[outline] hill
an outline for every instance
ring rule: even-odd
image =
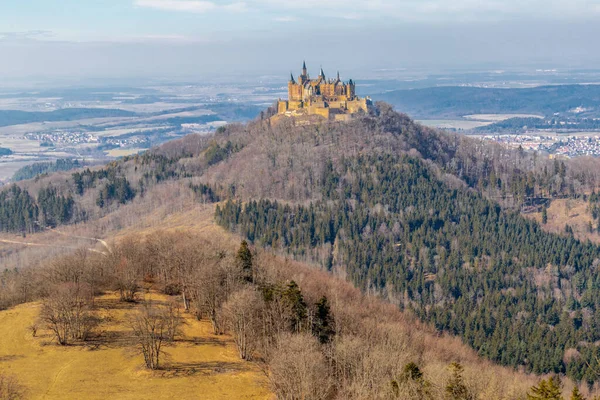
[[[599,186],[597,160],[556,161],[429,129],[379,103],[378,112],[347,123],[300,126],[289,124],[270,125],[268,120],[227,126],[208,138],[193,135],[109,165],[24,181],[2,193],[0,228],[9,234],[3,259],[21,267],[28,260],[44,264],[43,250],[28,243],[39,243],[37,237],[52,247],[58,231],[91,243],[167,224],[175,230],[180,223],[193,229],[199,210],[221,201],[214,214],[219,224],[264,249],[307,263],[346,278],[367,293],[376,294],[403,310],[403,316],[415,315],[428,326],[459,336],[479,354],[496,362],[537,373],[559,373],[590,384],[596,383],[598,286],[595,270],[600,253],[598,246],[576,240],[570,233],[553,234],[520,215],[521,211],[536,211],[546,203],[565,199],[580,200]],[[313,282],[299,264],[291,264],[292,271],[276,268],[268,274],[279,291],[290,294],[288,285],[293,280],[306,298],[306,316],[316,315],[322,290],[309,291]],[[18,291],[20,275],[7,271],[4,305],[43,295],[32,289]],[[308,328],[303,324],[295,345],[308,345],[319,360],[319,347],[303,342]],[[380,375],[391,379],[410,360],[400,357],[401,362]],[[462,347],[449,358],[437,359],[438,367],[467,350]],[[433,374],[431,379],[440,387],[447,377]],[[321,374],[337,382],[340,370]],[[425,360],[419,350],[412,357],[417,365]],[[253,279],[252,286],[261,291],[266,287]],[[365,319],[365,330],[377,326]],[[385,314],[381,307],[368,315]],[[260,268],[275,265],[266,259]],[[106,252],[98,243],[94,251]],[[419,347],[412,341],[407,348]],[[27,236],[17,240],[15,233]],[[442,345],[435,350],[443,355]]]
[[[579,107],[586,110],[578,115],[582,117],[597,118],[600,114],[600,85],[557,85],[518,89],[498,89],[467,87],[437,87],[421,89],[392,91],[375,96],[380,100],[385,101],[416,118],[459,118],[467,115],[478,114],[534,114],[550,117],[555,113],[569,115],[575,109]]]

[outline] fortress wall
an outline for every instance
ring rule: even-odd
[[[326,118],[324,119],[329,119],[330,117],[330,112],[329,108],[314,107],[310,107],[312,108],[309,108],[309,114],[312,115],[316,115]]]
[[[287,110],[288,112],[288,102],[284,100],[280,100],[279,102],[278,100],[278,113],[281,114],[286,112]]]
[[[291,110],[298,110],[304,108],[304,105],[302,101],[289,101],[289,105],[288,109]]]
[[[362,110],[366,112],[368,112],[368,108],[367,101],[366,99],[359,99],[361,100],[356,100],[347,102],[347,107],[349,112],[352,113],[356,113]]]

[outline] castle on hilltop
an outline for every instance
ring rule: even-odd
[[[359,98],[355,92],[355,82],[349,80],[346,84],[340,80],[339,71],[336,78],[327,80],[322,67],[319,76],[315,79],[311,79],[307,71],[306,63],[304,62],[301,75],[296,80],[292,73],[288,86],[288,100],[278,100],[278,116],[310,116],[315,115],[330,120],[342,121],[350,119],[352,115],[361,112],[368,112],[372,105],[370,98]]]

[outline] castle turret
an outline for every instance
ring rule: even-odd
[[[304,60],[303,65],[302,72],[302,76],[307,77],[307,70],[306,63]]]
[[[290,81],[292,84],[296,84],[296,82],[294,78],[293,74],[291,71],[290,76],[291,77]]]
[[[351,79],[350,79],[347,86],[347,95],[349,98],[353,98],[355,95],[355,82]]]
[[[323,79],[321,80],[325,81],[325,76],[323,68],[321,67],[320,71],[320,75],[319,76]]]

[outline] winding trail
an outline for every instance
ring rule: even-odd
[[[65,246],[46,244],[37,243],[29,242],[22,242],[4,239],[0,239],[0,243],[15,244],[33,247],[39,247],[58,248],[72,250],[78,250],[80,247]],[[93,252],[107,256],[109,254],[92,248],[87,248],[88,251]]]
[[[71,235],[60,231],[56,229],[48,228],[49,231],[56,233],[60,235],[66,236],[68,237],[81,239],[95,241],[100,243],[107,249],[108,253],[112,254],[112,250],[104,240],[97,238],[84,237],[84,236]],[[104,255],[106,253],[100,252]]]

